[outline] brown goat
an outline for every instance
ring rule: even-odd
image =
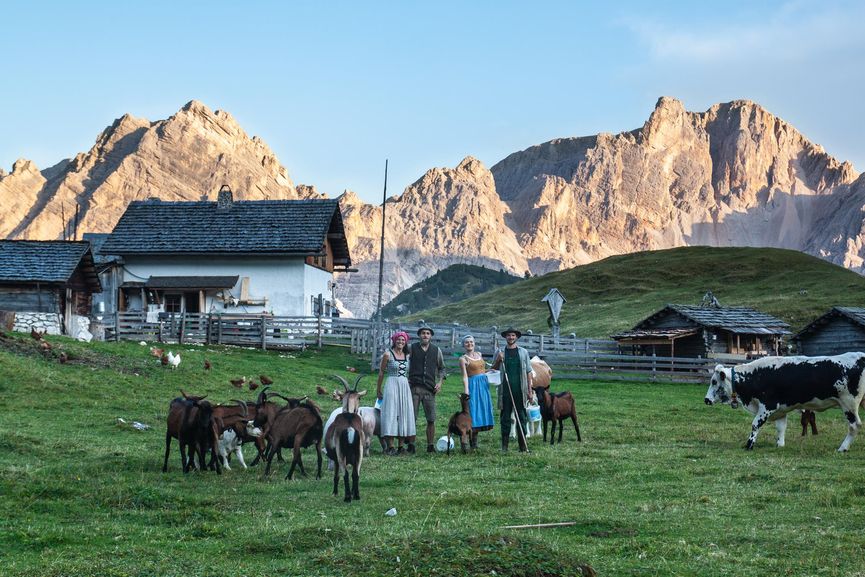
[[[547,423],[552,421],[552,426],[550,434],[550,445],[555,444],[555,438],[556,422],[559,426],[559,437],[558,442],[562,443],[563,425],[563,421],[569,417],[574,425],[578,442],[581,442],[581,436],[576,414],[574,399],[571,392],[551,393],[547,387],[533,387],[537,395],[543,419],[543,440],[546,441],[547,427]]]
[[[216,455],[216,446],[218,439],[214,435],[213,407],[204,397],[190,396],[181,390],[182,397],[177,397],[171,401],[167,418],[167,424],[164,460],[162,471],[166,473],[170,449],[170,444],[172,437],[178,439],[182,469],[185,474],[194,466],[194,456],[197,452],[200,469],[204,470],[205,452],[208,447],[211,449],[212,459],[216,459],[216,473],[221,475],[221,467]]]
[[[808,410],[803,410],[801,414],[800,422],[802,427],[802,436],[806,436],[808,427],[810,424],[812,435],[817,435],[818,433],[816,425],[816,415],[814,411]]]
[[[343,404],[343,412],[336,417],[328,429],[325,436],[325,444],[328,457],[338,465],[334,467],[333,495],[338,495],[339,477],[341,470],[343,474],[345,492],[344,501],[359,500],[359,478],[363,455],[364,435],[362,418],[358,415],[361,397],[365,395],[366,391],[357,392],[357,388],[362,376],[357,378],[353,389],[349,390],[347,381],[341,377],[335,376],[343,385],[344,392],[335,392]],[[352,469],[352,486],[350,491],[348,469],[350,465]]]
[[[321,478],[321,468],[322,464],[321,447],[323,432],[323,424],[318,407],[309,399],[294,408],[286,407],[279,411],[269,426],[266,434],[268,445],[266,455],[267,465],[263,476],[269,475],[272,460],[278,450],[284,447],[293,447],[293,459],[285,479],[291,479],[296,466],[300,467],[301,474],[306,475],[302,462],[301,449],[314,445],[317,458],[317,479]]]
[[[472,420],[469,408],[469,402],[470,396],[462,392],[459,396],[461,403],[461,411],[454,413],[449,421],[448,428],[448,439],[447,454],[450,455],[451,435],[457,435],[460,437],[461,449],[463,454],[467,453],[467,448],[472,430]]]

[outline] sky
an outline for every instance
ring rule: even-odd
[[[0,42],[0,167],[8,172],[17,158],[32,159],[41,170],[91,148],[99,132],[125,113],[155,121],[170,117],[191,99],[230,113],[250,136],[258,135],[270,146],[295,183],[311,184],[333,197],[350,188],[367,202],[381,202],[385,163],[388,159],[388,196],[399,193],[433,167],[453,167],[470,154],[490,167],[512,153],[555,138],[619,132],[642,127],[661,95],[680,99],[688,111],[703,112],[716,103],[749,98],[788,122],[834,157],[865,171],[865,33],[865,2],[826,0],[819,2],[742,1],[706,2],[448,1],[423,2],[249,1],[48,2],[19,0],[4,6]]]

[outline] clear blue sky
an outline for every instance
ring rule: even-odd
[[[30,158],[42,169],[91,147],[98,133],[124,112],[152,120],[166,119],[192,98],[231,113],[248,133],[265,139],[296,183],[313,184],[333,197],[349,187],[370,202],[381,198],[384,158],[390,158],[389,194],[399,193],[432,166],[455,166],[466,155],[476,156],[489,167],[510,153],[553,138],[629,130],[642,126],[660,95],[679,97],[690,111],[704,111],[714,103],[746,98],[760,103],[839,159],[865,171],[865,43],[863,2],[612,2],[608,3],[456,1],[414,2],[261,2],[249,1],[47,2],[32,0],[4,5],[0,50],[3,60],[0,95],[0,166],[8,172],[16,158]]]

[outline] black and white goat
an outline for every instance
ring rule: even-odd
[[[334,473],[333,496],[338,494],[340,471],[343,475],[345,494],[344,501],[349,502],[360,499],[359,488],[359,479],[361,466],[363,458],[364,434],[363,419],[357,414],[360,404],[360,399],[366,394],[366,390],[357,392],[357,386],[363,376],[358,377],[353,388],[349,389],[348,383],[342,377],[334,376],[342,383],[344,391],[335,393],[343,404],[342,413],[338,414],[325,435],[325,444],[327,456],[337,463]],[[350,490],[348,469],[349,465],[352,469],[352,482]]]

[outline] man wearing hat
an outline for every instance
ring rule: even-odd
[[[524,348],[517,346],[517,341],[521,336],[521,332],[513,328],[508,328],[500,334],[506,340],[506,346],[504,350],[500,351],[491,368],[500,370],[502,384],[498,388],[498,406],[501,410],[500,418],[502,451],[508,451],[509,433],[511,429],[512,413],[515,409],[520,425],[517,437],[520,451],[526,451],[525,427],[527,423],[527,415],[524,404],[530,399],[533,384],[532,379],[532,369],[528,351]],[[506,388],[510,389],[509,393]]]
[[[445,376],[443,355],[439,347],[431,343],[431,338],[434,333],[433,329],[424,324],[416,331],[420,341],[411,344],[409,362],[409,382],[411,390],[415,418],[417,418],[419,406],[422,404],[427,423],[426,432],[427,452],[435,452],[435,425],[436,413],[435,396],[441,388],[442,380]],[[416,436],[408,439],[408,453],[415,453]]]

